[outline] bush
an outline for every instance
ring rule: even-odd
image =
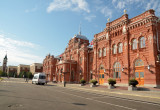
[[[90,83],[93,83],[93,85],[96,85],[97,82],[98,84],[97,80],[93,79],[94,80],[90,80]]]
[[[81,79],[80,82],[81,84],[85,84],[87,82],[83,79]]]
[[[131,86],[136,87],[137,84],[138,86],[138,81],[134,78],[133,78],[129,80],[129,85],[133,85]]]
[[[0,77],[7,77],[7,73],[0,71]]]
[[[108,79],[108,84],[114,86],[115,83],[116,85],[116,80],[111,78]]]
[[[33,77],[32,73],[30,72],[27,73],[28,77],[28,78],[32,79]]]

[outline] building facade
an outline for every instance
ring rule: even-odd
[[[160,19],[155,16],[154,10],[151,9],[133,18],[129,19],[127,15],[125,10],[123,15],[117,19],[111,22],[110,22],[109,18],[104,30],[99,33],[94,35],[93,43],[93,47],[89,46],[89,40],[85,36],[81,35],[81,31],[78,35],[76,35],[69,41],[68,45],[65,50],[60,57],[60,59],[56,60],[54,64],[47,63],[48,69],[50,65],[55,67],[55,75],[52,77],[58,82],[64,82],[64,80],[68,82],[74,82],[78,83],[83,77],[87,82],[92,79],[96,79],[99,84],[103,85],[107,84],[109,78],[115,78],[117,82],[117,85],[128,86],[128,82],[130,78],[136,78],[138,81],[140,86],[156,87],[160,87],[160,44],[159,46],[160,40]],[[46,62],[44,62],[42,67],[44,67]]]
[[[43,72],[43,64],[41,63],[34,63],[30,65],[30,72],[33,74],[40,72]]]
[[[67,82],[72,82],[79,83],[80,79],[85,79],[87,81],[91,80],[90,79],[90,74],[88,74],[90,64],[89,63],[90,56],[92,56],[91,51],[93,51],[92,47],[89,46],[89,41],[86,36],[80,34],[82,33],[80,31],[79,34],[75,35],[72,39],[71,38],[64,52],[61,56],[61,57],[60,61],[57,62],[56,67],[56,78],[58,82],[64,82],[64,79]]]
[[[47,81],[51,81],[55,80],[55,78],[56,72],[55,74],[56,68],[56,63],[58,59],[59,58],[56,58],[52,55],[48,54],[50,55],[45,56],[47,57],[43,60],[43,72],[46,74],[47,78],[46,76]]]
[[[7,69],[7,75],[11,76],[15,76],[17,73],[17,66],[8,66]]]
[[[30,65],[27,65],[21,64],[17,66],[17,75],[18,75],[22,72],[29,72],[30,70]]]
[[[126,13],[121,17],[111,22],[108,20],[106,27],[103,31],[99,33],[94,36],[94,44],[93,48],[94,52],[94,58],[93,73],[95,77],[94,78],[98,80],[100,85],[101,84],[107,83],[107,79],[110,78],[115,78],[117,82],[118,85],[128,85],[128,80],[131,78],[136,78],[141,86],[149,86],[153,87],[160,86],[160,66],[159,59],[160,49],[159,51],[160,45],[159,47],[160,39],[160,22],[159,18],[155,16],[154,10],[149,10],[133,18],[129,19],[127,14]]]

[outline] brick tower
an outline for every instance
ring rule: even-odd
[[[3,67],[2,65],[3,71],[2,69],[3,72],[7,72],[7,63],[8,57],[7,59],[7,54],[6,54],[3,60]]]

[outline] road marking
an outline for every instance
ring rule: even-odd
[[[130,110],[138,110],[136,109],[135,109],[123,106],[115,104],[105,102],[97,100],[91,98],[87,98],[85,97],[79,96],[72,94],[60,91],[56,91],[59,92],[60,92],[64,94],[71,95],[75,97],[83,98],[84,99],[93,101],[94,100],[96,102],[103,103],[109,105],[118,107],[123,108]]]
[[[132,99],[130,99],[118,97],[110,95],[111,96],[106,96],[104,93],[104,95],[96,93],[97,94],[93,94],[91,95],[96,95],[96,97],[92,97],[92,99],[99,98],[105,98],[106,97],[118,99],[130,101],[141,103],[153,105],[160,106],[160,104],[152,102],[148,102],[139,100],[134,99],[136,100]],[[70,90],[73,91],[78,91],[76,89],[72,89],[72,90],[68,88],[65,88]],[[80,90],[81,92],[90,94],[90,93],[83,91]],[[81,87],[81,89],[82,89],[82,88]],[[106,94],[107,94],[107,93],[106,92]],[[121,92],[121,94],[122,94],[122,93]]]

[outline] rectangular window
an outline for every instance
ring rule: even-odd
[[[104,74],[102,74],[102,78],[104,78]]]
[[[101,78],[101,74],[99,74],[99,78]]]

